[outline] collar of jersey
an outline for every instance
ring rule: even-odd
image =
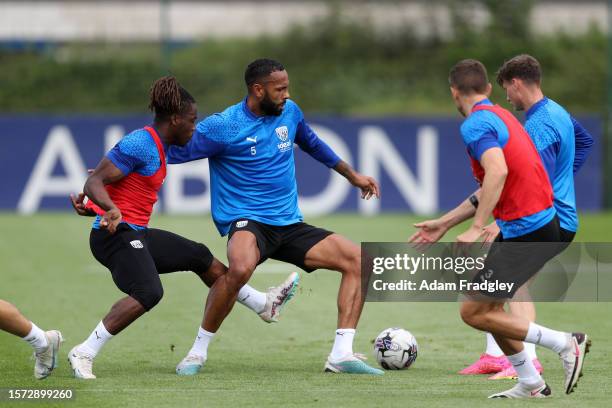
[[[482,100],[473,105],[473,107],[472,109],[474,109],[474,107],[481,105],[493,105],[493,103],[487,98],[486,98]]]
[[[247,103],[248,96],[244,98],[242,102],[242,107],[245,114],[248,118],[254,120],[258,120],[262,118],[257,116],[251,111],[250,110]]]
[[[548,100],[548,98],[544,96],[541,100],[534,104],[526,113],[526,119],[529,119],[538,109],[546,104]]]

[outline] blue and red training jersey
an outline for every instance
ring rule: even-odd
[[[158,192],[162,185],[166,175],[166,154],[164,145],[156,131],[149,126],[136,130],[127,135],[120,141],[107,153],[106,157],[126,176],[115,183],[107,185],[105,187],[111,199],[122,213],[122,221],[128,224],[135,229],[146,228],[158,197]],[[86,205],[98,214],[92,228],[98,229],[101,218],[105,211],[100,208],[90,200]]]
[[[515,238],[537,230],[552,220],[556,214],[553,205],[553,190],[535,146],[519,121],[508,111],[485,99],[474,106],[471,113],[461,126],[461,134],[471,160],[473,173],[480,185],[484,178],[484,170],[480,164],[481,157],[486,150],[497,147],[502,149],[508,170],[508,174],[500,197],[493,214],[504,238]]]

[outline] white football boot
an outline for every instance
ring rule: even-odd
[[[492,395],[487,398],[491,399],[498,398],[517,399],[532,398],[543,398],[550,397],[552,393],[550,388],[545,382],[541,385],[534,388],[531,388],[520,382],[512,388],[508,390],[498,393]]]
[[[287,278],[287,279],[278,286],[269,288],[266,294],[267,298],[264,310],[259,315],[263,321],[270,323],[277,322],[281,312],[284,307],[293,297],[299,285],[299,274],[296,272],[292,272]]]
[[[561,361],[562,361],[565,375],[565,380],[564,384],[565,388],[565,393],[569,394],[573,392],[577,386],[577,382],[582,375],[583,364],[586,353],[588,353],[591,345],[591,341],[586,333],[572,333],[569,342],[567,349],[559,354]]]
[[[44,332],[48,342],[48,346],[46,350],[42,352],[34,354],[35,360],[34,375],[36,379],[43,379],[49,376],[53,370],[58,366],[58,352],[63,339],[61,332],[54,330]]]
[[[96,376],[92,373],[93,358],[89,355],[78,351],[78,347],[81,345],[77,345],[69,352],[68,359],[72,369],[74,377],[78,379],[96,379]]]
[[[176,374],[182,376],[192,376],[198,374],[204,365],[206,361],[206,357],[194,354],[189,354],[176,366]]]

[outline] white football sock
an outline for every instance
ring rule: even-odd
[[[536,349],[536,345],[532,343],[524,342],[524,349],[528,354],[532,360],[537,359]]]
[[[330,357],[333,360],[337,361],[348,356],[353,354],[353,341],[355,334],[355,329],[337,329],[334,343]]]
[[[81,344],[77,349],[77,350],[90,356],[94,359],[101,349],[113,336],[113,335],[108,332],[101,320],[96,327],[92,332],[86,341]]]
[[[207,352],[208,346],[215,334],[207,331],[200,327],[197,335],[193,345],[191,349],[188,354],[191,355],[197,355],[206,358],[207,356]]]
[[[525,342],[536,344],[547,348],[559,353],[569,346],[569,339],[570,335],[567,333],[554,330],[544,327],[530,321],[527,334],[525,338]]]
[[[530,356],[525,350],[523,350],[517,354],[506,356],[516,371],[520,382],[531,388],[535,388],[544,384],[544,381],[536,369]]]
[[[242,304],[259,314],[264,310],[266,304],[267,298],[266,293],[258,291],[252,287],[247,284],[243,286],[240,290],[238,294],[237,301]]]
[[[31,345],[34,349],[37,354],[46,350],[48,346],[48,341],[46,336],[43,330],[38,327],[31,321],[32,326],[31,330],[28,335],[22,338]]]
[[[485,353],[492,356],[496,357],[500,357],[504,355],[503,351],[501,349],[495,340],[492,334],[487,332],[486,335],[486,349]]]

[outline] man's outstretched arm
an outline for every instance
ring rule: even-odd
[[[198,124],[194,133],[190,141],[184,146],[172,145],[168,147],[167,156],[168,164],[178,164],[197,160],[212,157],[222,152],[226,146],[226,145],[216,141],[207,136],[207,127],[211,126],[206,124],[213,121],[208,119],[208,118]]]
[[[331,168],[346,178],[353,186],[358,187],[361,191],[361,198],[368,199],[374,196],[380,198],[380,193],[378,183],[371,177],[365,176],[355,171],[349,164],[345,162],[322,140],[315,133],[303,119],[299,122],[296,134],[295,142],[302,150],[306,152],[318,161]]]
[[[374,178],[363,175],[357,172],[347,163],[341,160],[333,168],[338,173],[345,177],[353,186],[358,187],[361,191],[361,198],[366,200],[373,197],[380,198],[380,190],[378,184]]]
[[[334,168],[341,160],[339,156],[321,139],[316,134],[308,124],[302,119],[298,124],[296,133],[295,142],[301,149],[318,161],[330,168]]]

